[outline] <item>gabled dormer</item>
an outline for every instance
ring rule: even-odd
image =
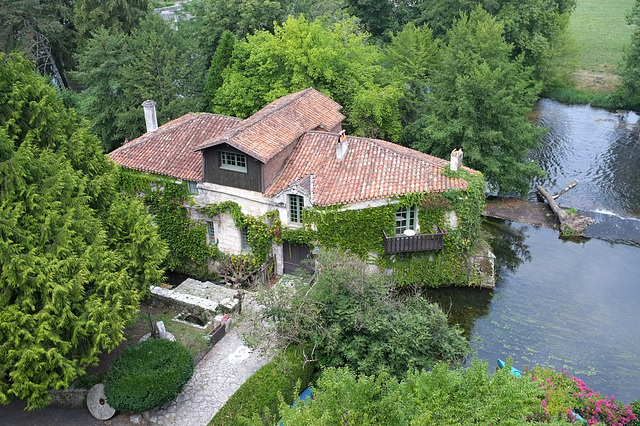
[[[226,132],[209,139],[196,148],[203,155],[203,181],[216,184],[260,192],[264,192],[274,181],[282,169],[302,135],[307,131],[324,129],[331,132],[339,131],[344,117],[339,111],[341,106],[313,88],[309,88],[278,99]]]

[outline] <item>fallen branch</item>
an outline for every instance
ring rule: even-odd
[[[556,199],[572,188],[576,186],[579,182],[577,179],[575,179],[561,191],[553,196],[554,201]]]
[[[540,185],[537,188],[538,192],[547,200],[549,206],[560,222],[561,227],[560,231],[562,235],[578,236],[582,234],[587,226],[593,223],[594,219],[576,214],[569,214],[558,206],[553,197],[548,193],[544,187]]]

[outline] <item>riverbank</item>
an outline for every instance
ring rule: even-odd
[[[559,229],[559,224],[558,220],[546,203],[522,200],[515,198],[495,198],[487,200],[485,208],[485,216],[500,219],[553,229]]]

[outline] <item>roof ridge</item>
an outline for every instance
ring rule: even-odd
[[[257,111],[253,114],[245,119],[243,119],[240,125],[230,130],[225,136],[228,138],[235,136],[240,132],[246,130],[260,122],[260,121],[266,117],[261,117],[260,120],[256,119],[246,125],[242,125],[253,118],[258,114],[262,112],[268,108],[274,103],[282,99],[282,97],[271,102],[264,107]],[[265,116],[269,116],[279,111],[288,106],[295,101],[299,99],[305,94],[314,88],[310,87],[303,90],[289,95],[285,95],[285,97],[290,96],[292,97],[276,107],[272,110],[265,112]],[[208,140],[202,144],[208,143]]]
[[[407,156],[419,160],[425,161],[426,159],[420,157],[424,156],[428,157],[428,160],[434,160],[434,166],[443,167],[447,162],[447,161],[438,157],[407,147],[400,145],[396,143],[380,139],[351,135],[345,135],[350,139],[354,139],[361,140],[365,142],[374,143],[382,148],[400,155]],[[331,132],[326,132],[314,130],[311,130],[306,133],[318,133],[332,135],[339,135],[339,133]]]

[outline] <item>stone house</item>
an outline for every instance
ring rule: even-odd
[[[467,182],[461,178],[448,177],[443,173],[449,162],[387,141],[346,135],[342,128],[341,106],[315,89],[309,88],[278,99],[246,119],[203,113],[190,113],[157,128],[153,101],[144,103],[148,132],[110,153],[111,160],[123,167],[176,178],[187,182],[198,206],[230,200],[235,201],[246,215],[259,216],[276,210],[282,223],[291,228],[300,227],[303,209],[339,205],[345,209],[362,209],[390,204],[405,194],[420,192],[441,192],[467,188]],[[432,235],[421,233],[415,206],[397,210],[394,236],[384,236],[386,252],[431,250],[442,247],[443,233],[438,228]],[[210,217],[192,208],[191,219],[206,221],[209,242],[218,244],[219,249],[231,255],[249,251],[245,230],[236,228],[229,212]],[[291,272],[308,253],[308,248],[285,243],[274,247],[277,274]],[[456,152],[453,158],[455,168],[461,159],[461,152]],[[450,225],[455,226],[455,213],[450,211]]]

